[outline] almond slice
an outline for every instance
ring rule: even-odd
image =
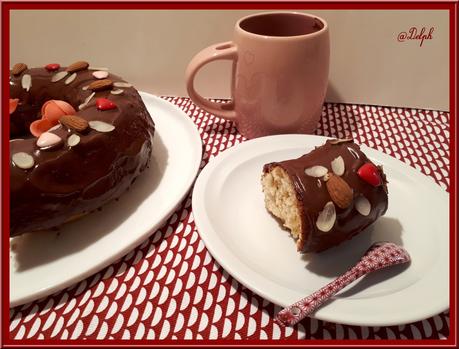
[[[23,152],[19,152],[12,155],[12,160],[14,164],[18,167],[22,169],[29,169],[33,167],[35,163],[33,157],[27,153]]]
[[[47,133],[48,132],[54,131],[62,127],[62,125],[60,124],[58,124],[54,126],[49,129],[48,129]]]
[[[95,92],[92,92],[85,100],[83,103],[79,105],[79,110],[80,110],[86,107],[94,96],[95,96]]]
[[[96,71],[95,71],[91,74],[97,79],[104,79],[108,77],[109,75],[108,71],[104,70],[98,70]]]
[[[324,208],[319,214],[317,221],[316,220],[316,225],[319,230],[323,232],[327,232],[331,230],[335,223],[336,219],[336,212],[335,207],[332,201],[328,201]]]
[[[359,155],[353,148],[349,147],[347,148],[348,150],[355,159],[359,159]]]
[[[65,84],[67,85],[71,83],[76,79],[77,75],[78,74],[74,73],[72,74],[65,80]]]
[[[93,129],[99,132],[110,132],[114,130],[115,128],[116,127],[112,125],[102,121],[98,121],[97,120],[93,121],[89,121],[89,126]]]
[[[119,82],[114,82],[113,86],[120,88],[128,88],[133,86],[132,84],[125,82],[117,81]]]
[[[371,211],[371,204],[367,198],[362,195],[356,199],[355,206],[356,210],[362,215],[364,216],[368,216]]]
[[[61,80],[67,76],[68,74],[69,73],[65,71],[61,71],[57,73],[52,76],[51,81],[52,82],[56,82]]]
[[[354,140],[351,138],[346,138],[342,139],[334,139],[330,141],[330,145],[331,144],[335,145],[343,143],[351,142]]]
[[[322,166],[315,166],[305,169],[305,174],[312,177],[322,177],[327,174],[328,170],[326,167]]]
[[[123,93],[125,91],[122,89],[114,89],[116,90],[112,90],[110,93],[114,95],[119,95]]]
[[[345,164],[343,158],[340,155],[331,162],[331,167],[333,172],[338,176],[342,176],[344,174],[345,170]]]
[[[87,68],[91,70],[102,71],[107,71],[110,69],[106,67],[96,67],[90,66]]]
[[[73,135],[70,135],[67,141],[67,144],[71,147],[75,146],[80,143],[81,137],[75,134],[71,134]]]
[[[36,143],[39,148],[49,148],[57,145],[62,142],[62,138],[57,135],[53,133],[49,132],[45,132],[41,134]]]
[[[27,74],[25,74],[22,76],[21,83],[22,87],[27,91],[29,91],[32,85],[32,80],[31,75]]]

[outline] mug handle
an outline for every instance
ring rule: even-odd
[[[234,109],[234,103],[219,103],[208,100],[197,93],[194,87],[194,80],[197,73],[204,65],[210,62],[218,60],[231,60],[235,61],[237,58],[237,47],[233,42],[228,41],[209,46],[201,51],[193,57],[186,70],[186,87],[189,95],[193,102],[201,108],[210,113],[227,120],[235,121],[236,117],[236,113]]]

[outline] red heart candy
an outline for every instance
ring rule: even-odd
[[[52,64],[48,64],[44,67],[49,71],[55,71],[59,69],[60,68],[60,64],[56,63],[50,63]]]
[[[115,103],[112,101],[108,99],[104,98],[98,98],[96,101],[96,105],[97,109],[104,111],[105,110],[115,109],[117,107]]]
[[[382,184],[382,180],[378,169],[374,164],[370,163],[366,163],[360,167],[357,172],[357,173],[360,177],[361,178],[368,183],[376,187]]]

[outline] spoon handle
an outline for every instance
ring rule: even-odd
[[[277,320],[281,325],[288,326],[292,326],[311,314],[316,309],[335,294],[355,280],[368,273],[368,271],[358,267],[360,263],[359,263],[343,274],[317,291],[280,311],[277,315]]]
[[[390,242],[377,242],[372,245],[358,262],[346,272],[328,284],[309,296],[291,305],[279,312],[276,318],[281,325],[294,325],[309,315],[322,304],[350,283],[363,276],[374,271],[391,266],[404,263],[410,263],[411,258],[407,251],[402,247]]]

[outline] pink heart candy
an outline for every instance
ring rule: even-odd
[[[76,110],[68,103],[64,101],[60,100],[49,100],[43,104],[41,110],[42,118],[47,119],[55,123],[64,115],[72,115],[76,114]]]

